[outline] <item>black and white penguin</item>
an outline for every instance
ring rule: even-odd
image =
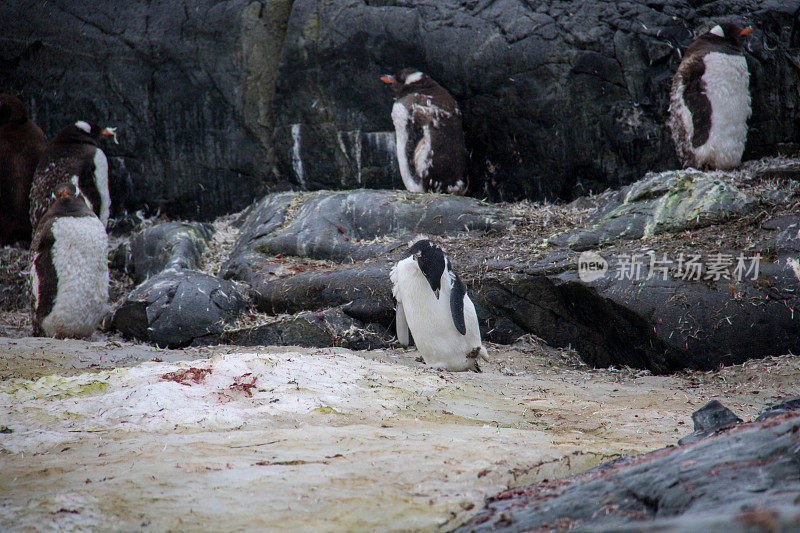
[[[31,225],[35,229],[38,221],[48,208],[52,201],[52,195],[58,185],[71,182],[88,202],[105,227],[109,219],[110,199],[108,181],[108,162],[106,156],[97,144],[102,135],[115,135],[116,128],[102,128],[84,121],[78,121],[61,130],[48,145],[45,153],[36,168],[31,189],[30,202],[30,213]]]
[[[0,206],[0,246],[22,241],[30,242],[32,233],[29,216],[29,196],[32,180],[36,166],[45,150],[47,142],[42,130],[28,118],[23,103],[15,96],[8,94],[0,94]]]
[[[462,195],[466,193],[468,182],[466,171],[466,151],[460,110],[455,100],[444,88],[428,76],[416,69],[407,68],[394,75],[385,75],[380,79],[390,85],[395,94],[395,102],[391,114],[396,134],[396,148],[399,168],[405,187],[412,192],[436,192]]]
[[[398,340],[405,346],[409,345],[409,328],[417,347],[426,363],[434,367],[455,371],[473,370],[479,372],[478,357],[488,360],[488,354],[482,344],[476,311],[463,283],[452,269],[450,262],[441,249],[422,236],[412,242],[404,257],[391,270],[390,277],[396,302],[396,325]]]
[[[742,28],[735,24],[726,23],[715,26],[699,37],[691,44],[683,58],[673,80],[670,96],[669,125],[678,156],[683,167],[692,167],[705,170],[736,168],[741,162],[747,135],[747,121],[751,114],[751,99],[749,89],[749,72],[744,54],[743,46],[746,35],[752,32],[752,28]]]
[[[107,256],[108,240],[105,227],[71,183],[56,186],[53,203],[41,219],[35,231],[31,247],[32,255],[31,274],[33,335],[60,338],[73,337],[80,338],[90,336],[100,324],[108,312],[109,277]]]

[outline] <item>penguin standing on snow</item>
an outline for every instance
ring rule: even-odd
[[[482,344],[476,311],[463,283],[451,268],[451,264],[441,249],[428,240],[422,238],[411,243],[405,257],[393,267],[390,276],[396,301],[396,324],[398,340],[405,346],[409,345],[409,328],[417,347],[426,363],[434,367],[455,371],[471,370],[479,371],[478,356],[488,361],[488,354]]]
[[[46,139],[41,129],[28,118],[22,102],[15,96],[8,94],[0,94],[0,206],[0,246],[11,244],[17,241],[30,241],[32,230],[29,218],[29,195],[35,168],[47,145]]]
[[[726,169],[734,168],[740,165],[747,135],[747,121],[751,114],[751,99],[749,89],[749,74],[743,47],[745,36],[752,32],[752,28],[742,28],[735,24],[722,24],[716,26],[696,39],[689,47],[674,77],[670,94],[669,125],[678,156],[683,167],[692,167],[705,170]]]
[[[31,273],[33,334],[37,336],[45,335],[58,338],[90,336],[100,324],[108,310],[108,294],[109,278],[107,258],[108,239],[104,226],[70,182],[57,186],[53,203],[41,219],[35,233],[31,247],[32,255]]]
[[[82,195],[105,227],[109,219],[110,199],[108,181],[108,162],[105,154],[98,146],[99,138],[104,135],[112,135],[116,138],[116,128],[102,128],[81,120],[61,130],[49,144],[37,167],[33,180],[30,199],[30,217],[32,228],[36,229],[37,223],[51,204],[56,187],[63,183],[71,183],[76,187],[78,194]]]
[[[461,114],[456,102],[446,90],[431,78],[416,69],[407,68],[394,75],[385,75],[380,79],[390,85],[395,94],[395,102],[391,114],[396,133],[396,148],[400,172],[406,189],[412,192],[432,192],[464,195],[467,189],[468,181],[466,174],[466,153]]]

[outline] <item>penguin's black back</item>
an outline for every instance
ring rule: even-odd
[[[36,169],[31,195],[30,218],[34,229],[52,202],[52,195],[58,185],[69,182],[73,176],[78,176],[79,185],[86,198],[96,209],[99,215],[100,195],[94,186],[95,154],[99,148],[98,143],[100,129],[94,125],[90,125],[93,133],[88,133],[73,124],[62,129],[49,144]]]

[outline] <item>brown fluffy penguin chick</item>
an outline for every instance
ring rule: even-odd
[[[468,182],[466,171],[466,151],[460,110],[455,100],[444,88],[431,78],[417,69],[407,68],[394,75],[385,75],[380,79],[390,85],[396,97],[391,114],[396,134],[396,146],[399,169],[406,189],[412,192],[436,192],[462,195],[466,193]]]
[[[749,88],[749,72],[745,58],[743,46],[745,38],[753,30],[733,24],[721,24],[714,27],[699,37],[690,45],[674,77],[670,95],[670,117],[668,122],[679,160],[684,168],[691,167],[705,170],[730,169],[740,165],[747,136],[747,121],[751,114],[751,98]]]
[[[20,241],[30,242],[32,235],[32,229],[29,217],[29,195],[35,168],[46,148],[46,139],[41,129],[28,118],[23,103],[15,96],[8,94],[0,94],[0,206],[0,246],[11,244]]]
[[[108,312],[108,293],[109,279],[107,255],[108,241],[105,227],[71,183],[57,185],[53,203],[41,219],[35,231],[31,248],[32,254],[31,274],[33,334],[39,336],[84,338],[90,336],[100,324]]]

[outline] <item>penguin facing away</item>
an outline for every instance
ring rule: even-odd
[[[108,162],[106,156],[97,144],[101,136],[112,135],[116,138],[116,128],[102,128],[84,121],[78,121],[61,130],[49,144],[36,169],[31,190],[30,220],[35,231],[37,223],[51,204],[56,187],[63,183],[72,183],[76,188],[78,193],[84,197],[91,208],[105,226],[109,219],[110,199],[108,181]]]
[[[107,256],[108,240],[105,227],[71,183],[57,185],[53,203],[41,219],[35,232],[31,248],[32,253],[31,278],[33,335],[38,336],[47,336],[59,338],[74,337],[79,338],[90,336],[100,324],[109,311],[108,301],[109,279]]]
[[[396,300],[396,324],[398,340],[406,347],[409,343],[409,329],[417,346],[426,363],[434,367],[454,371],[474,370],[479,372],[478,357],[488,360],[488,354],[482,344],[476,311],[463,283],[452,269],[450,262],[441,249],[423,237],[411,242],[403,258],[393,267],[390,274],[393,294]]]
[[[674,77],[670,94],[670,117],[668,123],[680,162],[684,168],[691,167],[705,170],[730,169],[739,166],[744,149],[747,135],[747,121],[751,115],[751,98],[749,88],[749,72],[744,54],[743,42],[752,29],[727,23],[715,26],[695,40],[687,50]]]
[[[18,241],[31,241],[32,231],[29,216],[29,195],[35,168],[47,145],[46,139],[41,129],[28,118],[23,103],[15,96],[8,94],[0,94],[0,206],[0,246],[11,244]]]
[[[466,193],[468,182],[466,171],[466,151],[460,110],[455,100],[445,89],[430,77],[416,69],[407,68],[394,75],[384,75],[381,80],[390,85],[396,97],[391,114],[396,134],[396,149],[400,172],[406,189],[412,192],[432,192],[462,195]]]

